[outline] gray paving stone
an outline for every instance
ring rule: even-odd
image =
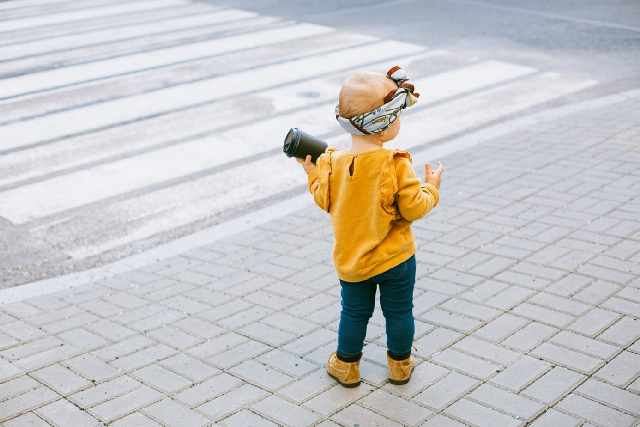
[[[475,400],[498,410],[509,414],[519,419],[530,421],[544,410],[544,405],[517,394],[506,391],[488,384],[483,384],[468,395],[467,394],[466,398]]]
[[[276,424],[248,410],[242,410],[220,421],[216,424],[225,427],[244,427],[248,426],[257,427],[276,427]]]
[[[365,384],[361,384],[360,386],[350,389],[337,385],[317,395],[304,403],[303,406],[321,414],[327,416],[347,406],[373,391],[373,388]]]
[[[349,406],[332,416],[334,420],[344,425],[350,426],[363,425],[374,427],[400,427],[401,425],[370,410],[362,407],[356,404]]]
[[[421,425],[423,427],[463,427],[467,425],[453,419],[440,414],[439,414],[431,418]]]
[[[82,353],[84,351],[66,343],[57,347],[19,359],[14,362],[18,367],[28,371],[36,370],[52,364],[61,362]]]
[[[481,321],[462,315],[437,308],[434,308],[416,317],[423,321],[439,326],[449,328],[464,333],[470,332],[478,328],[482,325]]]
[[[227,318],[237,313],[247,309],[252,306],[247,302],[241,299],[237,299],[228,303],[217,306],[209,310],[202,312],[198,313],[197,316],[205,320],[215,322],[219,320]]]
[[[635,317],[624,316],[601,334],[597,338],[620,345],[626,345],[630,344],[640,336],[640,319],[634,318]]]
[[[207,339],[223,334],[225,330],[205,320],[195,317],[188,317],[172,323],[172,326],[180,329],[190,335]]]
[[[578,419],[558,411],[554,409],[549,409],[540,417],[535,420],[531,426],[534,427],[555,427],[559,426],[568,427],[576,427],[582,422]]]
[[[613,297],[606,300],[602,305],[603,307],[608,308],[612,310],[629,316],[640,317],[640,303],[616,297]]]
[[[304,356],[304,359],[310,362],[320,366],[324,366],[328,359],[330,354],[336,351],[336,342],[329,342],[309,353]],[[377,348],[380,346],[365,343],[365,346],[363,350],[363,358],[366,359],[366,358],[371,359],[372,357],[372,353],[371,349],[374,347]]]
[[[38,353],[54,348],[60,348],[64,343],[59,339],[52,336],[47,336],[40,339],[4,350],[0,352],[0,356],[11,361],[19,360]]]
[[[620,290],[620,285],[601,280],[597,280],[584,288],[579,292],[572,296],[573,299],[593,305],[598,305]]]
[[[41,337],[45,335],[45,332],[38,328],[36,328],[23,321],[13,321],[0,325],[0,331],[5,334],[10,336],[17,340],[24,341],[30,341]]]
[[[254,360],[248,360],[230,369],[229,372],[251,383],[267,389],[273,391],[293,381],[293,378],[278,371],[269,366]]]
[[[477,284],[465,291],[461,294],[461,298],[480,303],[480,302],[484,302],[491,297],[495,295],[501,291],[509,287],[509,285],[505,283],[499,282],[495,280],[486,280],[481,283]]]
[[[221,353],[248,341],[247,338],[235,333],[231,332],[213,338],[206,341],[202,344],[187,350],[188,353],[200,358],[206,358]]]
[[[466,394],[479,383],[479,381],[464,375],[455,372],[451,372],[446,376],[417,395],[414,400],[432,408],[439,410],[443,409]]]
[[[500,370],[500,365],[479,358],[474,356],[451,349],[447,349],[431,357],[433,361],[444,366],[460,371],[468,375],[478,378],[486,379],[493,375]]]
[[[158,311],[139,320],[127,323],[127,326],[140,332],[145,333],[149,331],[163,326],[167,324],[172,323],[187,316],[187,314],[176,310],[164,309],[158,306],[152,308]]]
[[[111,341],[120,341],[125,338],[133,336],[137,334],[136,331],[119,324],[110,320],[103,319],[83,326],[85,329],[103,337]]]
[[[453,298],[440,305],[441,308],[480,320],[487,321],[494,319],[501,314],[501,311],[482,305],[473,303],[455,298]]]
[[[150,346],[155,342],[142,335],[134,335],[121,340],[120,340],[113,344],[92,352],[94,355],[105,361],[111,361],[123,356],[131,354],[137,351]]]
[[[479,329],[474,332],[473,336],[485,339],[490,341],[497,342],[501,341],[510,335],[524,327],[529,322],[527,320],[509,313],[506,313],[489,322]]]
[[[27,375],[24,375],[8,381],[0,383],[0,401],[6,400],[10,398],[35,389],[39,388],[43,385]]]
[[[532,322],[503,341],[502,344],[515,349],[525,352],[531,350],[556,333],[557,329],[553,327],[536,322]]]
[[[529,301],[536,304],[547,307],[547,308],[567,313],[573,316],[580,316],[592,308],[591,306],[576,301],[571,299],[558,296],[549,293],[541,292],[532,297]]]
[[[515,271],[507,270],[493,277],[497,280],[524,288],[537,290],[541,290],[545,288],[549,285],[550,281],[527,273],[522,273]]]
[[[520,354],[500,346],[471,336],[467,336],[455,344],[453,348],[463,351],[467,353],[505,366],[514,362],[520,357]]]
[[[2,350],[13,346],[19,343],[20,342],[16,339],[12,337],[7,334],[0,332],[0,350]]]
[[[141,386],[125,394],[107,401],[91,408],[89,411],[92,415],[107,423],[126,415],[163,398],[162,394],[146,386]]]
[[[166,369],[156,364],[153,364],[132,372],[129,374],[141,382],[165,393],[175,392],[185,388],[191,384],[189,380]]]
[[[160,427],[161,425],[144,415],[138,412],[134,413],[126,416],[110,424],[110,426],[117,427]]]
[[[38,407],[59,399],[61,397],[47,387],[40,387],[1,402],[0,403],[0,422],[17,416],[27,411]]]
[[[246,341],[228,350],[206,358],[207,362],[221,369],[226,369],[239,364],[271,350],[273,347],[254,341]]]
[[[596,372],[596,376],[610,383],[623,387],[630,383],[640,374],[640,355],[628,351],[624,351],[611,360],[609,363]]]
[[[503,371],[490,380],[493,383],[518,393],[519,392],[550,369],[551,365],[543,361],[524,355],[520,359],[516,361]]]
[[[521,421],[466,399],[460,399],[444,411],[445,413],[463,421],[481,427],[489,427],[502,426],[507,427],[520,425]]]
[[[228,330],[234,330],[251,323],[260,320],[273,312],[273,310],[263,307],[255,306],[245,310],[234,314],[218,321],[218,324]]]
[[[623,285],[629,282],[633,277],[633,275],[593,264],[588,263],[580,266],[577,270],[579,273],[596,278],[597,279],[608,281]]]
[[[198,407],[198,410],[213,419],[220,419],[242,408],[260,400],[268,396],[268,393],[256,387],[249,384],[245,384],[240,387],[232,390]]]
[[[188,426],[203,426],[209,424],[210,426],[210,420],[198,413],[170,399],[165,399],[143,409],[142,411],[151,418],[158,421],[164,426],[173,426],[177,427]]]
[[[640,416],[640,396],[633,393],[594,379],[589,379],[577,388],[575,392],[604,404],[632,414],[636,416]]]
[[[440,351],[446,348],[464,336],[459,333],[446,328],[442,328],[438,327],[413,343],[417,349],[416,354],[424,357],[428,357],[435,353]]]
[[[179,329],[169,326],[164,326],[146,333],[146,335],[157,341],[167,345],[176,349],[182,349],[191,347],[204,341],[203,338],[191,335]]]
[[[199,383],[180,392],[176,396],[177,399],[185,403],[191,407],[195,407],[220,396],[227,392],[239,387],[243,384],[243,381],[226,373],[221,373],[201,383]]]
[[[319,329],[296,340],[282,347],[282,349],[296,354],[303,355],[324,344],[337,340],[337,335],[335,332],[324,329]]]
[[[618,313],[596,307],[576,319],[573,323],[568,326],[568,329],[587,335],[592,336],[592,337],[600,333],[621,317]]]
[[[536,292],[533,290],[517,286],[511,286],[499,292],[485,301],[487,305],[505,310],[510,310],[527,299]]]
[[[566,297],[569,297],[575,294],[590,284],[594,279],[585,276],[572,273],[554,282],[545,288],[546,291],[555,294]]]
[[[74,373],[74,372],[67,368],[58,364],[55,364],[28,374],[62,395],[67,395],[87,387],[91,384],[89,381]]]
[[[575,394],[571,394],[558,403],[557,407],[571,414],[603,426],[613,425],[622,427],[631,426],[635,421],[633,417],[589,399],[584,398]]]
[[[272,395],[251,406],[253,410],[277,422],[278,424],[290,426],[309,426],[320,420],[321,416],[314,412],[305,408],[291,403],[279,397]]]
[[[130,377],[126,376],[121,376],[114,379],[97,385],[72,395],[68,398],[74,403],[83,408],[88,408],[109,400],[126,394],[135,390],[141,386],[141,384]]]
[[[362,359],[360,364],[361,372],[361,376],[362,380],[371,385],[377,387],[381,387],[387,382],[388,378],[388,368],[377,363],[372,362],[367,359]]]
[[[128,355],[119,358],[109,362],[110,365],[118,369],[125,371],[134,370],[168,357],[176,353],[176,351],[164,345],[160,344],[149,347]]]
[[[538,305],[527,303],[523,303],[513,309],[513,313],[526,318],[560,328],[565,328],[570,322],[574,321],[574,317],[570,315],[544,307]]]
[[[526,388],[521,394],[534,398],[545,403],[550,404],[558,400],[574,388],[578,384],[584,380],[585,376],[562,367],[555,367]]]
[[[54,425],[65,426],[102,426],[102,423],[87,413],[71,403],[65,400],[59,400],[40,408],[35,411],[40,417]]]
[[[302,378],[289,384],[283,388],[279,389],[277,393],[299,404],[327,390],[335,385],[335,380],[328,376],[323,366],[322,368],[306,375]]]
[[[271,346],[277,347],[282,345],[295,339],[296,335],[292,333],[283,331],[275,327],[267,325],[261,322],[254,322],[237,329],[240,333],[258,341],[260,341]]]
[[[383,390],[376,390],[359,401],[359,404],[369,409],[374,410],[383,411],[386,417],[405,425],[417,425],[433,413],[433,412],[412,402],[395,396]]]
[[[76,348],[86,351],[94,350],[110,343],[103,338],[95,334],[89,332],[81,328],[77,328],[61,333],[56,336]]]
[[[17,417],[5,422],[3,425],[7,427],[50,427],[50,424],[46,422],[41,418],[34,413],[30,412],[23,415]]]
[[[558,346],[547,341],[535,349],[532,353],[533,354],[551,362],[576,370],[583,373],[589,374],[604,364],[601,360],[584,354],[582,353]]]
[[[183,353],[181,353],[159,362],[159,364],[177,374],[194,382],[200,382],[219,373],[219,370],[201,361]]]
[[[257,360],[273,367],[291,376],[299,378],[317,369],[318,365],[310,363],[299,356],[277,349],[259,356]]]
[[[10,362],[2,359],[0,359],[0,381],[5,381],[18,376],[24,372],[22,369]]]

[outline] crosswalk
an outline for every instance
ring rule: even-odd
[[[0,216],[78,260],[156,239],[170,238],[215,223],[230,212],[239,212],[305,184],[302,170],[279,151],[287,128],[298,126],[339,146],[348,142],[333,119],[332,110],[342,80],[355,69],[383,70],[397,62],[408,69],[423,96],[418,106],[403,116],[402,133],[393,146],[412,148],[433,142],[595,85],[596,81],[498,60],[481,60],[416,44],[341,31],[335,28],[185,0],[122,1],[18,0],[0,3]]]

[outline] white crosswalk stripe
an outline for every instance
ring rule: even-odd
[[[129,13],[169,6],[178,6],[186,4],[184,0],[152,0],[146,1],[134,2],[76,11],[47,14],[35,17],[31,17],[0,22],[0,33],[34,27],[48,25],[64,25],[74,21],[99,17],[103,17],[125,13]]]
[[[92,256],[180,229],[215,223],[220,217],[305,185],[302,170],[279,151],[286,129],[295,125],[315,134],[327,136],[327,142],[340,146],[348,140],[333,120],[332,109],[342,80],[355,69],[383,70],[396,62],[408,68],[423,96],[417,108],[404,114],[400,137],[391,145],[406,148],[418,147],[497,120],[591,86],[598,82],[496,60],[482,61],[413,44],[341,32],[333,28],[263,16],[251,12],[207,6],[209,13],[165,15],[161,22],[123,23],[117,33],[100,25],[99,19],[108,21],[125,10],[153,12],[169,7],[190,7],[187,1],[165,0],[150,2],[144,0],[83,8],[78,4],[55,13],[33,14],[0,22],[0,33],[9,35],[42,27],[55,36],[42,41],[23,40],[0,46],[0,74],[29,69],[35,70],[0,80],[0,177],[0,216],[57,246],[76,259]],[[92,20],[94,26],[75,33],[56,30],[72,21]],[[202,26],[209,30],[200,39],[184,42],[177,33],[189,30],[194,37]],[[84,63],[76,63],[78,48],[89,55]],[[236,34],[232,31],[248,21],[253,24]],[[166,47],[155,43],[158,39],[179,44]],[[68,61],[56,65],[52,51]],[[434,63],[448,64],[445,69],[432,67]],[[24,0],[25,9],[38,4]]]
[[[28,27],[18,30],[0,32],[0,46],[22,43],[37,40],[47,40],[54,37],[69,35],[89,34],[90,32],[105,29],[117,31],[128,26],[162,21],[166,19],[174,19],[180,16],[187,16],[213,12],[219,9],[203,3],[184,2],[178,5],[169,4],[168,6],[150,9],[144,9],[132,12],[124,12],[113,15],[101,16],[73,21],[73,25],[44,25],[33,27]],[[37,11],[30,15],[45,15],[50,12],[37,7]],[[90,1],[86,1],[85,5],[94,4]],[[114,7],[117,3],[109,2]],[[130,3],[125,0],[120,3]]]
[[[155,35],[176,32],[180,30],[195,29],[206,26],[209,30],[217,28],[209,26],[256,17],[256,13],[236,10],[213,10],[212,13],[181,17],[160,22],[153,22],[125,28],[120,31],[106,30],[101,30],[85,34],[75,34],[18,44],[0,47],[0,56],[5,63],[10,59],[14,59],[11,64],[18,62],[14,58],[26,57],[36,55],[45,55],[55,51],[55,56],[60,62],[60,51],[73,52],[81,47],[124,41],[138,37],[149,37]],[[0,73],[6,73],[6,68],[0,67]],[[42,58],[33,58],[32,61],[42,61]],[[238,22],[237,25],[246,25],[246,22]]]

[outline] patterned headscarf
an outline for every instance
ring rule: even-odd
[[[339,104],[335,109],[336,118],[339,124],[348,132],[354,135],[362,135],[380,133],[391,125],[397,118],[402,110],[415,104],[420,95],[416,92],[413,84],[409,82],[409,79],[405,70],[397,65],[388,70],[387,77],[396,83],[397,89],[391,91],[383,98],[384,104],[374,110],[357,115],[349,119],[339,116]]]

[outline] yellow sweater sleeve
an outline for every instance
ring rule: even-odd
[[[431,211],[439,203],[439,191],[433,184],[427,183],[421,184],[413,168],[409,159],[403,157],[397,159],[396,168],[398,187],[397,203],[400,214],[406,221],[414,221],[421,218]]]
[[[312,195],[315,202],[320,208],[328,212],[330,207],[329,188],[329,172],[330,166],[328,163],[330,160],[326,154],[322,154],[318,159],[316,163],[316,168],[309,173],[308,172],[307,186],[310,193]]]

